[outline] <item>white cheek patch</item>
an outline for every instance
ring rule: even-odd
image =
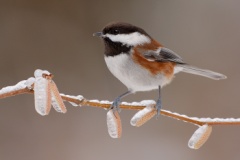
[[[149,43],[151,42],[150,38],[144,35],[139,33],[140,32],[133,32],[135,33],[125,34],[120,34],[116,35],[108,34],[104,35],[107,37],[112,41],[115,42],[119,42],[125,45],[129,46],[133,46],[140,45],[145,43]]]

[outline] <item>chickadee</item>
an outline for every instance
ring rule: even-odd
[[[143,29],[133,25],[126,23],[120,22],[116,22],[107,25],[103,28],[102,32],[98,32],[93,34],[93,36],[97,36],[103,39],[105,47],[105,56],[104,56],[107,66],[113,75],[119,79],[128,89],[128,91],[117,97],[112,103],[111,107],[114,111],[118,111],[120,103],[122,98],[132,93],[140,91],[148,91],[156,89],[160,90],[159,91],[159,96],[156,105],[157,115],[159,115],[162,107],[161,94],[161,88],[171,82],[175,74],[179,72],[184,72],[202,76],[217,80],[228,78],[225,75],[208,70],[201,69],[187,64],[183,60],[180,56],[171,50],[165,47],[155,40],[147,33]]]

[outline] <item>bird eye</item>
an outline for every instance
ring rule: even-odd
[[[117,29],[115,29],[112,31],[113,32],[111,33],[115,35],[120,33],[121,32]]]

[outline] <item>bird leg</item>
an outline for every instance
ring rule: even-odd
[[[162,108],[162,104],[161,95],[161,86],[159,86],[159,97],[156,103],[157,117],[158,118],[160,114],[160,112]]]
[[[121,102],[121,99],[126,96],[132,93],[132,91],[128,90],[128,91],[117,97],[113,102],[109,109],[113,109],[113,112],[118,111],[116,112],[120,112],[120,110],[119,106]]]

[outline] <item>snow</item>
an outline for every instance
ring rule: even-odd
[[[144,100],[140,102],[140,105],[147,106],[155,106],[156,104],[157,103],[153,100]]]
[[[35,70],[34,74],[35,78],[40,77],[42,77],[43,74],[50,75],[52,74],[46,70],[36,69],[38,70]]]
[[[154,105],[157,103],[153,100],[144,100],[140,102],[130,102],[132,103],[126,102],[121,102],[121,105],[137,106],[145,106]],[[89,102],[103,104],[112,104],[112,102],[107,100],[102,100],[102,101],[95,99],[93,100],[89,100]]]
[[[35,83],[35,78],[33,77],[31,77],[27,79],[25,83],[25,84],[28,89],[32,89],[32,85]]]
[[[108,131],[109,135],[113,138],[119,138],[121,137],[122,129],[120,117],[118,113],[118,112],[113,113],[113,110],[109,110],[107,113],[107,123]]]
[[[103,104],[112,104],[112,102],[107,100],[100,100],[102,101],[98,100],[94,99],[95,100],[89,100],[89,102]]]
[[[72,95],[66,95],[61,93],[60,95],[63,96],[74,99],[81,101],[85,98],[81,95],[74,96]],[[81,106],[73,102],[68,102],[75,107],[79,106]]]
[[[192,119],[203,122],[240,122],[240,118],[203,118],[191,117]]]
[[[153,100],[144,100],[140,102],[130,102],[132,103],[126,102],[121,102],[120,106],[121,105],[122,105],[137,106],[143,106],[154,105],[157,103]],[[97,103],[104,104],[112,104],[112,102],[111,101],[103,100],[102,101],[96,100],[89,100],[89,102]]]
[[[105,100],[100,101],[98,100],[89,100],[89,102],[96,103],[98,103],[102,105],[107,105],[105,104],[110,105],[113,103],[111,101]],[[104,110],[108,110],[108,108],[103,108]]]
[[[105,105],[105,104],[110,105],[112,104],[112,102],[105,100],[101,100],[103,101],[99,101],[99,103]],[[108,108],[103,108],[104,110],[108,110]]]
[[[98,100],[89,100],[89,102],[96,103],[100,103],[100,101]]]
[[[190,139],[188,143],[188,146],[193,149],[198,149],[206,142],[210,135],[212,131],[212,126],[206,125],[202,125],[204,126],[200,126],[194,133]]]
[[[13,92],[18,90],[25,89],[25,88],[32,89],[32,86],[35,82],[35,78],[33,77],[28,78],[27,80],[23,80],[19,82],[15,85],[13,86],[9,86],[5,87],[0,90],[0,94],[4,94]],[[39,69],[34,72],[35,77],[42,77],[43,72],[45,74],[49,74],[49,75],[51,74],[47,71],[43,71]]]
[[[165,110],[162,110],[162,111],[173,114],[179,116],[187,118],[198,121],[203,122],[209,123],[214,122],[230,122],[228,123],[235,122],[240,122],[240,118],[205,118],[191,117],[181,114],[178,113]]]
[[[80,101],[84,99],[85,98],[81,95],[74,96],[72,95],[67,95],[62,93],[59,95],[71,98],[76,99]]]
[[[24,89],[27,87],[26,83],[28,81],[25,80],[23,80],[17,83],[17,84],[13,86],[9,86],[5,87],[0,90],[0,94],[4,94],[12,92],[19,90]]]
[[[101,102],[100,100],[100,104],[112,104],[112,102],[106,100],[102,100]]]
[[[146,106],[143,104],[140,103],[142,102],[130,102],[132,103],[127,102],[123,102],[120,104],[124,105],[137,106]]]

